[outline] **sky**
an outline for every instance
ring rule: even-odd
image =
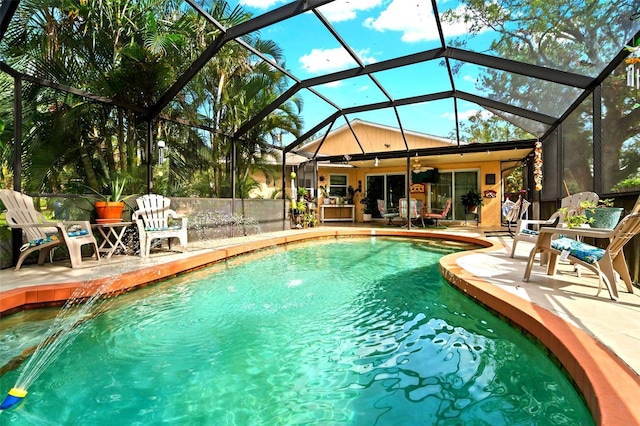
[[[338,0],[318,8],[365,65],[440,47],[440,42],[430,2],[425,0]],[[312,13],[306,13],[263,29],[260,34],[261,38],[275,41],[283,50],[286,61],[285,67],[301,80],[356,67],[356,63]],[[375,74],[377,80],[395,99],[452,90],[447,70],[438,60]],[[411,105],[397,108],[404,129],[445,137],[455,135],[455,120],[453,100],[445,100]],[[386,96],[369,77],[363,76],[315,87],[317,92],[334,102],[341,108],[386,101]],[[337,110],[337,109],[307,90],[299,93],[303,100],[304,131],[308,131]],[[259,15],[287,4],[291,0],[228,0],[231,7],[239,5],[253,15]],[[482,69],[478,66],[466,64],[455,78],[456,89],[479,94],[475,82]],[[399,128],[397,118],[392,108],[349,115],[349,121],[357,118]],[[480,110],[486,115],[491,114],[474,103],[458,101],[458,116],[464,120]],[[468,33],[465,24],[446,25],[444,31],[448,39]],[[474,39],[476,51],[487,50],[491,38],[481,36]],[[460,6],[453,0],[438,0],[438,7],[440,12]],[[283,140],[287,144],[294,139],[291,135],[284,135]],[[333,129],[347,123],[343,119],[339,119]]]
[[[450,75],[444,59],[437,59],[340,80],[296,91],[295,96],[303,101],[303,134],[312,131],[322,134],[330,127],[318,128],[321,122],[339,111],[358,106],[375,105],[417,96],[442,94],[442,99],[391,108],[372,109],[338,118],[332,129],[345,125],[347,120],[359,119],[397,128],[401,124],[403,129],[446,138],[455,138],[457,123],[463,130],[470,117],[479,113],[486,119],[493,114],[476,103],[448,97],[452,90],[502,102],[558,119],[582,94],[582,89],[520,75],[516,76],[503,69],[492,68],[489,75],[485,67],[451,58],[447,59],[452,71]],[[347,45],[346,50],[313,12],[307,12],[263,28],[258,33],[259,38],[273,41],[281,50],[287,62],[278,64],[288,70],[295,78],[286,78],[287,89],[299,81],[421,53],[442,47],[431,2],[427,0],[336,0],[317,9]],[[446,47],[460,46],[464,49],[490,56],[495,50],[492,43],[500,36],[487,28],[473,33],[463,21],[441,20]],[[291,3],[293,0],[226,0],[230,8],[241,7],[254,17]],[[574,64],[590,63],[578,45],[572,61],[560,61],[551,67],[574,73]],[[440,16],[448,12],[458,14],[464,10],[459,0],[435,0]],[[494,85],[481,83],[484,77],[511,82],[518,93],[512,96]],[[522,31],[517,12],[503,11],[510,18],[502,23],[509,31]],[[541,135],[549,126],[524,119],[514,121]],[[568,17],[579,17],[582,10],[575,2],[557,9]],[[595,78],[602,69],[599,62],[590,68]],[[293,135],[284,134],[282,140],[287,144],[294,140]],[[538,64],[536,55],[520,56],[529,58],[530,63]],[[520,53],[517,45],[511,44],[508,52]],[[544,30],[539,35],[553,37],[555,33]],[[621,28],[617,32],[627,41],[625,30]],[[535,7],[546,3],[533,3],[531,13],[535,12]],[[605,65],[612,57],[600,61]],[[616,52],[609,47],[605,52]]]

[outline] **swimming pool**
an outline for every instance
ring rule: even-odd
[[[451,288],[439,275],[437,262],[442,253],[426,240],[402,241],[390,238],[360,238],[296,245],[276,249],[267,254],[247,256],[120,297],[110,311],[92,320],[88,327],[33,385],[23,407],[0,414],[7,424],[38,424],[55,419],[55,424],[155,424],[161,421],[178,424],[457,424],[474,421],[495,424],[594,424],[582,400],[555,365],[530,341]],[[13,371],[0,378],[2,390],[11,387],[20,371]]]

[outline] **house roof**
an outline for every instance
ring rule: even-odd
[[[355,167],[375,167],[376,160],[383,161],[385,166],[407,166],[407,158],[413,164],[420,164],[424,166],[435,167],[442,164],[496,161],[515,163],[523,162],[533,151],[536,140],[530,140],[485,144],[473,144],[465,143],[458,145],[456,141],[410,130],[402,132],[397,128],[364,121],[358,119],[308,143],[298,148],[295,152],[304,156],[308,160],[315,158],[320,167],[328,164]]]

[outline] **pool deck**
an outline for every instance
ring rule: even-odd
[[[416,229],[339,226],[324,226],[319,228],[268,233],[255,236],[213,241],[190,242],[187,253],[158,252],[146,259],[134,256],[114,256],[109,259],[84,259],[82,268],[72,269],[62,262],[41,266],[29,265],[16,272],[11,269],[0,270],[0,317],[25,308],[35,308],[65,301],[76,288],[86,283],[107,283],[109,292],[117,292],[153,282],[243,253],[317,237],[328,238],[353,235],[444,236],[465,240],[482,242],[486,247],[478,250],[445,256],[441,261],[441,271],[447,280],[537,338],[556,356],[581,390],[598,424],[615,425],[640,424],[640,405],[637,400],[640,390],[640,288],[632,295],[619,285],[619,301],[611,301],[605,288],[596,298],[597,278],[583,267],[579,278],[571,265],[561,263],[555,277],[546,276],[545,269],[536,262],[529,283],[522,280],[528,254],[533,246],[526,242],[519,242],[515,258],[509,258],[512,239],[504,233],[489,237],[485,229],[472,226],[444,229]]]

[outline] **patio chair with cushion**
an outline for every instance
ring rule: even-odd
[[[80,267],[82,260],[81,246],[89,244],[93,246],[96,259],[100,261],[97,242],[92,233],[90,223],[86,221],[74,221],[56,222],[48,221],[35,207],[32,197],[22,193],[11,190],[3,189],[0,193],[0,198],[7,209],[6,220],[9,227],[22,229],[26,242],[20,247],[20,253],[15,270],[19,270],[27,256],[39,250],[38,265],[42,265],[46,259],[52,254],[52,250],[62,245],[66,245],[69,252],[72,268]]]
[[[421,201],[411,198],[409,206],[410,206],[410,211],[409,218],[414,224],[419,219],[423,227],[425,226],[422,216],[421,209],[422,211],[422,205]],[[399,201],[399,214],[401,219],[407,220],[407,199],[402,197]]]
[[[377,207],[382,217],[388,220],[387,224],[391,225],[393,224],[392,222],[394,218],[399,217],[399,213],[395,210],[389,210],[386,208],[384,200],[378,199],[377,202]]]
[[[523,241],[527,241],[532,243],[536,243],[540,228],[544,226],[549,227],[563,227],[564,221],[564,214],[563,210],[558,210],[546,220],[534,220],[520,219],[517,223],[516,230],[513,236],[513,242],[510,257],[513,258],[515,253],[518,242]],[[581,192],[566,197],[561,200],[561,209],[567,209],[570,211],[579,207],[582,202],[588,201],[596,204],[599,199],[598,193],[590,192]],[[541,258],[541,265],[545,259]]]
[[[158,194],[148,194],[137,198],[138,209],[134,212],[132,219],[137,225],[139,231],[140,245],[140,255],[148,258],[153,240],[167,239],[170,250],[172,238],[177,238],[184,250],[187,245],[187,218],[178,216],[176,212],[170,208],[171,199]]]
[[[430,219],[435,221],[435,226],[438,226],[438,220],[441,219],[446,219],[447,216],[451,208],[451,199],[447,199],[445,207],[440,213],[434,212],[423,213],[423,219]]]
[[[631,213],[621,220],[613,230],[609,230],[594,228],[541,228],[536,245],[531,252],[525,272],[523,280],[528,282],[536,253],[548,253],[550,256],[547,268],[547,275],[555,275],[558,256],[571,262],[585,267],[593,271],[598,275],[599,283],[597,296],[600,292],[604,283],[608,290],[612,300],[618,300],[617,281],[616,272],[626,284],[627,291],[633,294],[633,287],[630,275],[623,251],[624,245],[640,232],[640,196]],[[571,237],[589,237],[599,239],[608,239],[609,241],[605,248],[601,248],[584,243],[576,239],[567,238]],[[563,235],[556,239],[551,238],[559,232]]]

